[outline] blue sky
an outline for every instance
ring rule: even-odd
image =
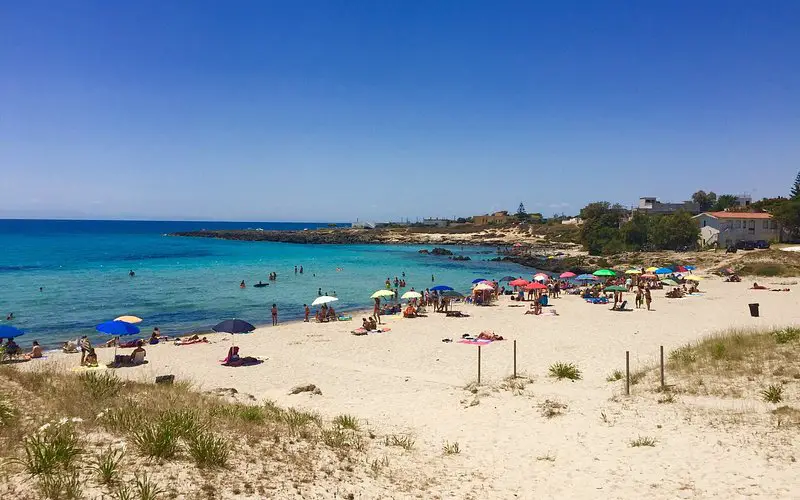
[[[253,220],[395,220],[402,217],[472,215],[500,209],[515,210],[521,200],[530,211],[575,213],[587,202],[603,199],[630,205],[643,194],[677,202],[699,189],[752,194],[755,198],[785,194],[800,167],[800,2],[788,1],[631,1],[543,2],[301,1],[221,1],[51,2],[8,0],[0,17],[0,142],[0,216]]]

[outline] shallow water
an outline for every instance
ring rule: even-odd
[[[474,259],[467,262],[454,262],[444,257],[419,255],[420,246],[336,245],[307,245],[169,237],[164,234],[182,230],[237,228],[292,229],[315,228],[326,224],[96,221],[34,221],[0,220],[0,320],[13,311],[12,324],[27,332],[19,341],[24,345],[35,339],[49,345],[84,334],[97,336],[93,325],[129,313],[146,319],[140,326],[145,333],[157,326],[168,335],[205,330],[222,319],[237,317],[258,324],[270,322],[270,306],[277,303],[282,321],[301,318],[303,303],[311,304],[321,287],[323,293],[336,293],[340,300],[334,304],[339,311],[371,307],[369,294],[384,287],[384,280],[406,273],[407,288],[421,289],[443,283],[465,292],[476,277],[497,279],[505,275],[528,276],[533,271],[511,263],[488,262],[494,255],[479,253],[493,249],[470,247],[451,249]],[[268,282],[268,272],[278,272],[278,281]],[[263,288],[251,287],[260,280],[271,285]],[[303,275],[294,273],[294,265],[305,267]],[[238,287],[241,280],[246,280],[246,289]],[[127,276],[134,269],[136,277]]]

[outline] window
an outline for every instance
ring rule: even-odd
[[[770,221],[770,228],[773,229],[777,229],[777,222],[773,220],[774,221]]]
[[[762,228],[765,229],[769,229],[769,221],[764,219]]]
[[[735,228],[740,229],[742,228],[742,221],[740,220],[736,220],[735,223]]]

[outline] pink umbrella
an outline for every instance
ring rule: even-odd
[[[526,290],[547,289],[547,286],[537,282],[533,282],[526,286]]]
[[[509,285],[514,286],[525,286],[529,284],[530,283],[526,280],[520,278],[509,282]]]
[[[537,274],[533,276],[533,280],[540,281],[547,281],[551,278],[549,276],[543,273],[537,273]]]
[[[565,272],[560,275],[560,278],[564,279],[573,278],[577,275],[576,274],[568,271],[569,272]]]

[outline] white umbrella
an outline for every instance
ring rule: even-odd
[[[545,274],[541,273],[537,273],[537,274],[533,276],[533,280],[538,281],[547,281],[549,280],[549,276]]]
[[[478,291],[489,290],[494,290],[494,288],[488,284],[480,283],[474,287],[474,290],[480,290]]]
[[[312,306],[315,306],[324,304],[336,301],[338,301],[338,297],[326,296],[321,296],[317,298],[312,302]]]
[[[421,298],[422,296],[423,295],[418,292],[414,291],[408,291],[401,296],[402,299],[412,299]]]

